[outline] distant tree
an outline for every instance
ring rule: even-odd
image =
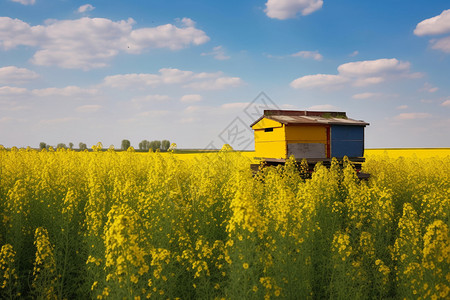
[[[86,150],[87,149],[87,145],[84,143],[80,142],[79,145],[79,150]]]
[[[62,148],[66,149],[67,148],[66,144],[62,143],[58,143],[60,144],[57,144],[57,149]]]
[[[127,150],[131,145],[130,141],[125,139],[123,141],[122,139],[121,148],[123,150]]]
[[[139,144],[139,149],[142,150],[148,151],[150,148],[150,141],[146,140],[142,140]]]
[[[154,151],[156,151],[158,148],[160,151],[161,147],[161,141],[155,140],[153,141],[151,141],[150,144],[150,148]]]
[[[166,151],[170,148],[170,144],[171,145],[169,140],[162,140],[161,143],[161,149],[162,151]]]
[[[39,147],[40,150],[45,149],[46,149],[47,145],[45,142],[40,142]]]
[[[74,144],[71,142],[69,144],[69,148],[72,149],[73,149]]]

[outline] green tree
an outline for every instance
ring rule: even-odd
[[[65,143],[61,143],[57,144],[57,150],[58,148],[62,148],[66,149],[67,147]]]
[[[80,142],[79,145],[79,150],[83,150],[87,149],[87,145],[84,143]]]
[[[40,142],[39,147],[40,150],[45,149],[46,149],[47,145],[45,142]]]
[[[71,142],[69,144],[69,148],[72,149],[73,149],[74,144]]]
[[[155,140],[153,141],[151,141],[150,144],[150,148],[154,151],[156,151],[158,148],[160,151],[161,147],[161,141]]]
[[[127,150],[131,145],[130,141],[125,139],[123,141],[122,139],[121,148],[123,150]]]
[[[170,147],[170,141],[168,140],[162,140],[161,143],[161,150],[163,151],[167,151]]]
[[[139,149],[142,150],[148,151],[150,148],[150,141],[146,140],[142,140],[139,144]]]

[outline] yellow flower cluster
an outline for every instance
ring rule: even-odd
[[[251,173],[249,153],[240,153],[225,145],[221,151],[195,154],[177,154],[175,150],[170,153],[102,150],[102,144],[96,144],[91,151],[11,149],[0,148],[0,277],[0,298],[30,297],[34,298],[89,299],[198,299],[288,298],[292,299],[355,298],[445,299],[449,297],[450,263],[449,227],[450,157],[444,156],[433,158],[369,156],[362,169],[372,175],[368,181],[359,181],[351,162],[333,159],[330,168],[318,164],[311,175],[307,172],[305,163],[289,159],[284,166],[262,168],[255,174]]]

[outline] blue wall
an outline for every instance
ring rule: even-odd
[[[331,157],[341,158],[345,156],[352,157],[362,157],[364,152],[364,126],[357,126],[335,125],[331,125]]]

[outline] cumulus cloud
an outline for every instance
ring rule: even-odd
[[[361,99],[366,99],[374,97],[379,95],[379,93],[376,93],[366,92],[364,93],[355,94],[351,97],[354,99],[360,100]]]
[[[154,94],[152,95],[147,95],[142,97],[134,98],[133,97],[132,102],[137,104],[155,102],[161,102],[170,100],[170,97],[167,95]]]
[[[50,97],[54,96],[63,97],[77,97],[81,96],[94,95],[98,93],[98,89],[86,89],[75,86],[66,86],[68,87],[60,88],[52,88],[36,89],[32,90],[32,94],[36,96],[43,97]]]
[[[320,61],[324,58],[323,57],[318,51],[300,51],[298,52],[293,54],[290,56],[294,57],[311,58],[315,60]]]
[[[23,95],[28,93],[28,90],[24,88],[20,88],[7,86],[2,86],[4,87],[0,87],[0,95],[7,96],[12,96]]]
[[[290,86],[297,89],[304,88],[310,88],[331,87],[340,85],[349,81],[349,79],[339,75],[319,74],[314,75],[308,75],[298,78],[291,82]]]
[[[183,95],[180,99],[181,102],[191,103],[196,102],[200,102],[202,100],[202,96],[198,94],[186,94],[188,95]]]
[[[424,20],[418,23],[413,33],[418,36],[433,35],[439,35],[446,34],[450,33],[450,9],[443,11],[440,15]],[[434,39],[430,41],[431,47],[436,50],[440,50],[447,53],[450,53],[450,36],[449,36],[438,39]]]
[[[159,74],[151,74],[147,73],[114,75],[105,77],[104,81],[104,85],[116,88],[137,88],[154,87],[167,84],[181,84],[185,88],[191,88],[201,90],[214,90],[240,86],[244,83],[239,77],[223,77],[221,72],[211,73],[201,72],[203,73],[197,73],[190,71],[185,71],[173,68],[164,68],[159,70]]]
[[[214,57],[215,59],[220,60],[226,60],[230,58],[230,56],[225,55],[225,51],[222,46],[217,46],[215,47],[214,47],[212,52],[205,53],[201,53],[202,56],[206,56],[210,55]]]
[[[450,9],[443,11],[440,15],[424,20],[418,23],[413,33],[418,36],[431,35],[436,35],[450,33]]]
[[[407,109],[409,107],[406,105],[401,105],[396,108],[402,110],[404,109]]]
[[[77,11],[80,13],[83,13],[94,10],[96,8],[90,4],[86,4],[81,6],[80,6]]]
[[[450,107],[450,99],[447,100],[442,103],[441,102],[441,106],[448,107]]]
[[[337,75],[327,74],[308,75],[298,78],[291,82],[291,87],[296,88],[327,88],[341,86],[348,83],[353,86],[366,86],[380,83],[388,79],[405,78],[417,78],[422,75],[419,73],[410,73],[410,62],[403,62],[394,58],[392,59],[382,59],[366,61],[361,61],[346,63],[339,66]]]
[[[92,113],[97,111],[101,109],[103,107],[100,105],[84,105],[76,108],[77,113],[78,112],[85,113]]]
[[[135,22],[132,18],[116,22],[103,18],[90,18],[86,17],[74,20],[54,20],[48,21],[43,25],[32,26],[20,20],[7,17],[0,17],[0,47],[7,51],[21,45],[38,48],[31,60],[34,64],[47,66],[54,65],[64,68],[83,69],[85,70],[107,66],[108,61],[120,53],[138,54],[147,49],[162,48],[177,50],[193,45],[200,45],[210,40],[205,32],[194,27],[195,23],[187,18],[183,19],[180,27],[170,24],[161,25],[156,27],[133,29]]]
[[[29,70],[25,68],[20,68],[13,66],[8,66],[0,68],[0,84],[20,84],[39,78],[39,75],[33,71]]]
[[[410,120],[423,119],[431,117],[431,114],[427,113],[401,113],[395,117],[395,119],[400,120]]]
[[[11,0],[11,1],[19,3],[25,5],[33,5],[35,4],[35,0]]]
[[[440,89],[439,88],[432,86],[430,83],[426,82],[422,88],[418,90],[420,91],[432,93],[433,93]]]
[[[268,0],[266,3],[266,7],[265,12],[268,17],[277,19],[282,20],[293,18],[299,13],[304,16],[312,13],[317,10],[321,8],[323,4],[323,0]]]

